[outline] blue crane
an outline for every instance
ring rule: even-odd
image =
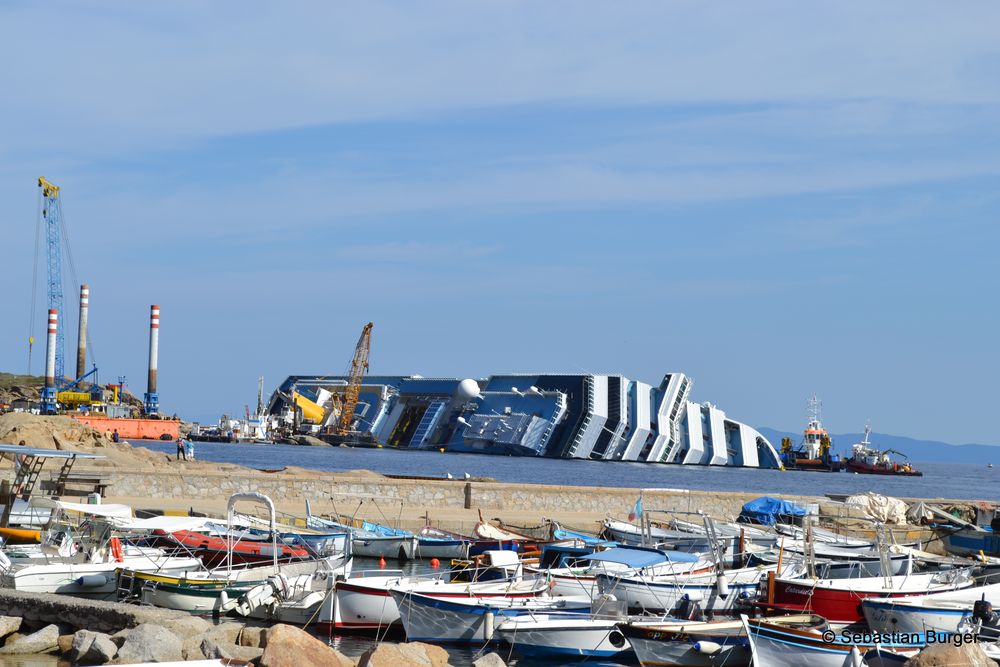
[[[61,238],[63,231],[62,214],[59,187],[49,182],[43,177],[39,177],[38,184],[41,189],[41,214],[45,229],[47,245],[47,286],[48,308],[57,310],[61,321],[57,331],[55,374],[58,383],[65,379],[64,331],[67,320],[63,305],[62,259]]]

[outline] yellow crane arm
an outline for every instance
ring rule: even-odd
[[[352,361],[348,382],[341,408],[337,434],[343,436],[348,435],[352,430],[353,417],[358,401],[360,386],[369,366],[368,361],[370,349],[370,340],[373,323],[369,322],[364,327],[357,343]]]

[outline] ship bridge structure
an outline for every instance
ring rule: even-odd
[[[367,376],[360,387],[353,415],[353,429],[383,446],[528,456],[669,463],[675,464],[780,468],[780,456],[770,442],[754,428],[732,419],[715,405],[690,401],[692,380],[683,373],[667,373],[656,386],[615,374],[514,373],[480,379],[430,378],[419,376]],[[340,419],[339,405],[348,384],[347,376],[294,376],[288,377],[273,393],[268,410],[273,417],[293,419],[299,430],[323,437]]]

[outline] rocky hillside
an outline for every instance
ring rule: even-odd
[[[0,414],[0,443],[17,445],[23,441],[26,446],[50,449],[79,451],[93,453],[106,457],[100,460],[84,462],[85,466],[109,467],[134,470],[139,469],[165,469],[178,466],[173,457],[142,447],[133,447],[127,442],[114,443],[107,435],[66,416],[43,416],[24,413]],[[179,463],[187,470],[242,470],[240,466],[195,461]],[[8,468],[12,466],[11,458],[6,456],[0,466]]]
[[[20,375],[0,372],[0,405],[9,404],[16,400],[23,399],[38,401],[44,384],[44,378],[40,376]],[[142,401],[127,390],[122,397],[123,402],[135,409],[141,409]],[[83,383],[83,389],[90,388],[89,384]]]

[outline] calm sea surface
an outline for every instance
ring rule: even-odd
[[[532,458],[385,449],[315,447],[278,445],[195,443],[197,459],[271,469],[289,465],[334,472],[363,469],[385,474],[464,477],[489,477],[504,482],[513,482],[633,488],[665,488],[801,495],[850,494],[872,491],[898,497],[1000,500],[1000,468],[954,463],[914,463],[924,477],[891,477],[842,473],[824,473],[599,461]],[[132,443],[174,455],[175,444],[155,441],[136,441]]]

